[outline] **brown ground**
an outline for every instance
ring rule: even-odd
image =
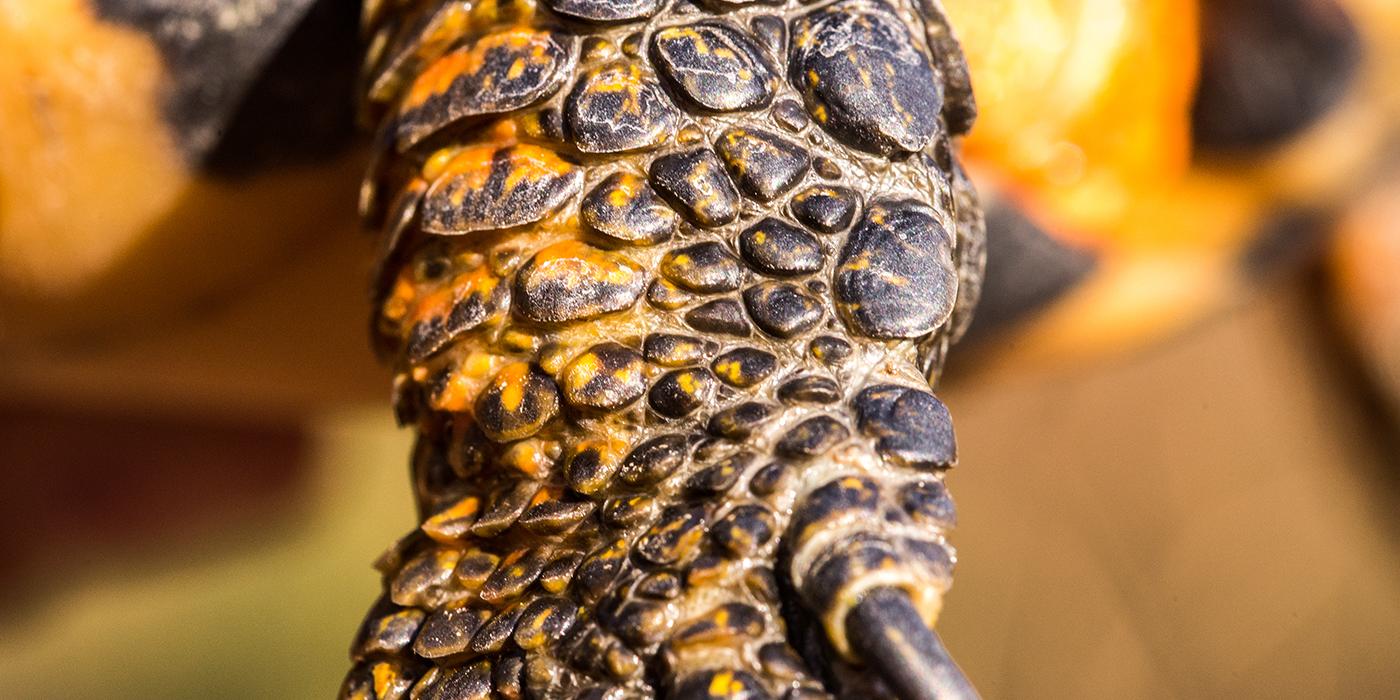
[[[1349,395],[1297,291],[1280,291],[1163,347],[1091,370],[1013,377],[970,377],[952,392],[949,402],[958,420],[964,468],[951,478],[962,516],[958,580],[944,625],[946,639],[986,697],[1388,697],[1400,692],[1400,521],[1396,518],[1400,457],[1377,440],[1377,419]]]

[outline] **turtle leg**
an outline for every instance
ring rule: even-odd
[[[850,693],[829,671],[849,667],[907,695],[909,669],[940,668],[941,652],[921,636],[902,661],[884,660],[874,625],[933,624],[952,577],[951,506],[942,480],[956,458],[949,413],[928,387],[970,310],[982,269],[980,213],[951,141],[969,105],[945,101],[947,55],[935,56],[914,0],[840,0],[834,3],[628,0],[499,0],[490,3],[382,1],[365,11],[370,33],[365,116],[380,123],[375,161],[362,192],[365,217],[385,231],[374,293],[376,345],[394,370],[397,416],[420,435],[412,469],[422,523],[380,562],[387,594],[361,630],[343,697],[806,700]],[[861,602],[887,588],[904,594],[908,608],[856,615]],[[794,628],[811,622],[827,637],[819,656],[798,655]]]

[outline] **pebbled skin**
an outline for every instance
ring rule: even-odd
[[[751,698],[894,697],[847,639],[849,614],[872,590],[891,591],[928,627],[936,620],[956,556],[945,538],[955,519],[943,475],[957,461],[951,418],[930,388],[975,302],[983,267],[983,226],[975,195],[956,161],[952,139],[969,127],[975,110],[960,52],[936,3],[571,0],[468,2],[371,0],[366,7],[365,121],[379,125],[379,151],[361,194],[365,217],[384,232],[373,325],[379,350],[394,367],[397,416],[419,434],[411,471],[422,523],[380,558],[385,590],[356,637],[343,698]]]

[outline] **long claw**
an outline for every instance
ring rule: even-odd
[[[884,679],[902,700],[977,700],[979,696],[963,673],[953,661],[935,632],[927,626],[904,591],[894,588],[879,588],[869,592],[847,617],[847,631],[853,650]]]

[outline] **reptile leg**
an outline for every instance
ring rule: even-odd
[[[951,143],[975,112],[957,45],[933,0],[802,2],[611,0],[376,1],[366,6],[365,120],[379,125],[378,152],[361,196],[365,216],[385,232],[375,289],[377,346],[394,369],[399,420],[418,431],[412,475],[423,522],[379,561],[387,591],[358,634],[342,698],[674,698],[971,697],[972,692],[931,631],[951,580],[953,508],[942,479],[957,458],[948,411],[928,388],[971,312],[983,267],[981,215]]]

